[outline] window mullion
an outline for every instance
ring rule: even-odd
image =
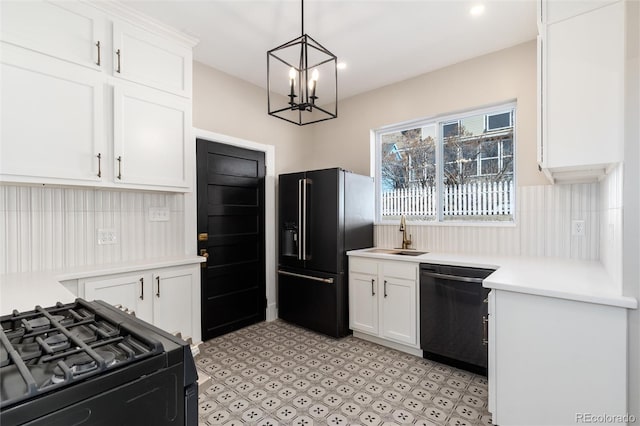
[[[442,124],[439,123],[435,128],[435,141],[436,147],[435,151],[436,155],[436,195],[435,199],[436,203],[436,222],[443,222],[444,186],[444,160],[443,145],[444,143],[441,130]]]

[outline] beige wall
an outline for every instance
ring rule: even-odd
[[[536,43],[533,41],[476,58],[340,101],[338,119],[299,127],[270,116],[266,112],[266,93],[263,89],[200,63],[194,61],[193,104],[193,121],[195,127],[276,147],[276,167],[277,173],[338,166],[362,174],[370,174],[370,130],[387,125],[415,119],[457,112],[517,99],[517,185],[523,186],[549,183],[538,170],[536,160]]]
[[[339,103],[339,117],[334,120],[309,126],[312,144],[306,144],[304,164],[309,168],[320,168],[338,166],[363,174],[370,174],[370,130],[405,121],[466,110],[517,99],[517,182],[518,186],[544,184],[549,183],[538,170],[536,160],[536,42],[532,41],[514,47],[476,58],[344,100]]]
[[[302,170],[300,162],[304,152],[303,145],[309,141],[303,136],[307,130],[268,115],[266,94],[265,90],[198,62],[193,63],[193,123],[194,127],[258,143],[275,146],[275,158],[276,174]]]

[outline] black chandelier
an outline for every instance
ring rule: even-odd
[[[301,0],[302,29],[301,36],[279,46],[267,52],[267,72],[268,114],[298,125],[304,125],[336,118],[337,114],[337,57],[304,32],[304,0]]]

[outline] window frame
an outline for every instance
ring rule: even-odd
[[[407,216],[407,222],[413,225],[436,226],[469,226],[512,227],[517,225],[517,170],[517,102],[513,100],[502,103],[445,114],[410,120],[370,130],[372,151],[371,163],[374,168],[372,173],[375,183],[375,224],[384,225],[397,225],[397,220],[383,219],[381,213],[382,175],[381,171],[382,163],[381,151],[382,147],[381,135],[418,128],[434,126],[436,148],[435,152],[436,170],[437,212],[434,220],[417,220]],[[487,131],[488,115],[503,113],[511,110],[511,117],[513,130],[511,155],[513,166],[513,174],[512,179],[514,192],[512,196],[512,212],[510,220],[475,220],[472,215],[466,219],[450,219],[444,220],[443,207],[443,193],[444,185],[443,178],[444,168],[443,164],[444,152],[444,145],[441,135],[442,125],[460,121],[467,117],[477,115],[485,115],[485,132]],[[502,142],[499,148],[499,158],[502,147]]]

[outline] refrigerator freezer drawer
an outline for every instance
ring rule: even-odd
[[[347,316],[345,292],[341,275],[334,275],[323,273],[314,273],[307,271],[290,271],[278,270],[278,315],[281,319],[324,334],[335,337],[341,337],[348,334],[348,329],[345,325],[343,317]]]

